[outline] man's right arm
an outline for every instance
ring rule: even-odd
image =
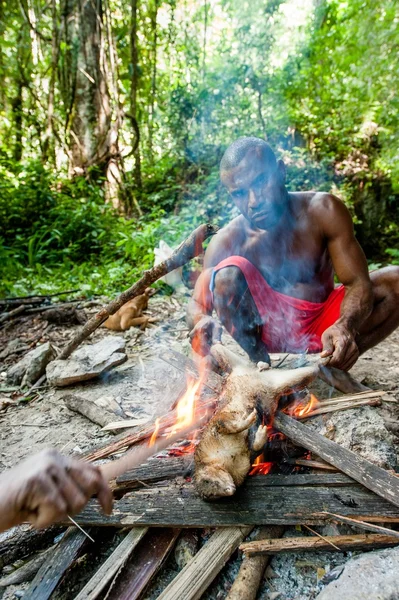
[[[213,298],[210,289],[210,285],[213,268],[222,260],[229,255],[229,251],[227,241],[226,230],[221,230],[211,241],[205,254],[204,261],[204,269],[197,281],[194,290],[192,298],[188,305],[187,312],[187,321],[190,331],[190,337],[193,350],[202,356],[207,356],[213,343],[220,341],[221,337],[222,329],[218,321],[212,318],[213,306]]]

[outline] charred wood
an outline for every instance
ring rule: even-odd
[[[141,528],[135,528],[131,530],[108,558],[101,566],[85,586],[76,597],[75,600],[95,600],[99,595],[110,583],[120,570],[126,563],[140,541],[148,531],[148,527]]]
[[[300,423],[283,413],[279,413],[274,420],[274,427],[296,442],[302,445],[319,456],[323,459],[351,477],[386,500],[399,507],[399,479],[393,475],[350,450],[345,448],[314,431],[309,430],[306,426]]]
[[[152,578],[163,564],[173,547],[180,533],[180,529],[161,529],[153,528],[145,537],[135,552],[131,555],[111,586],[104,600],[110,600],[114,598],[118,598],[118,600],[136,600],[143,592]]]
[[[121,499],[116,501],[112,515],[107,517],[100,511],[97,502],[92,500],[75,520],[83,526],[97,525],[105,526],[215,527],[219,526],[280,524],[284,525],[307,524],[320,524],[329,519],[324,511],[373,522],[399,522],[399,509],[389,502],[374,494],[357,483],[345,484],[342,475],[332,473],[319,475],[265,476],[250,477],[234,496],[211,503],[204,502],[196,495],[193,484],[177,480],[169,484],[148,487],[128,493]],[[310,478],[311,483],[306,485],[306,478]],[[286,484],[288,478],[293,483],[290,485]],[[293,481],[298,478],[298,485]]]

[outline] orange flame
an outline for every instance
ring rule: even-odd
[[[319,400],[311,392],[308,402],[301,402],[297,404],[292,407],[289,407],[287,412],[292,416],[302,418],[304,417],[320,406]]]
[[[150,447],[154,445],[158,434],[159,428],[159,418],[157,418],[155,422],[155,425],[153,433],[149,441],[149,445]]]
[[[264,462],[264,458],[263,454],[262,454],[257,457],[252,465],[252,467],[253,467],[249,473],[249,476],[258,475],[267,475],[271,470],[273,466],[273,462]]]

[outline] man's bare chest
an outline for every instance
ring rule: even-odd
[[[329,289],[332,284],[332,267],[327,250],[318,239],[300,235],[282,236],[272,239],[261,236],[250,236],[242,242],[239,254],[249,260],[260,272],[265,279],[274,289],[290,295],[311,299],[314,292],[318,288],[317,298],[312,301],[321,301],[325,294],[320,288],[326,285]]]

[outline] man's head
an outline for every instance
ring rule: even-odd
[[[264,140],[254,137],[243,137],[238,139],[229,146],[223,156],[220,165],[220,171],[221,181],[226,187],[239,210],[255,228],[270,229],[278,223],[286,208],[287,196],[285,185],[285,166],[281,160],[277,161],[272,149]]]

